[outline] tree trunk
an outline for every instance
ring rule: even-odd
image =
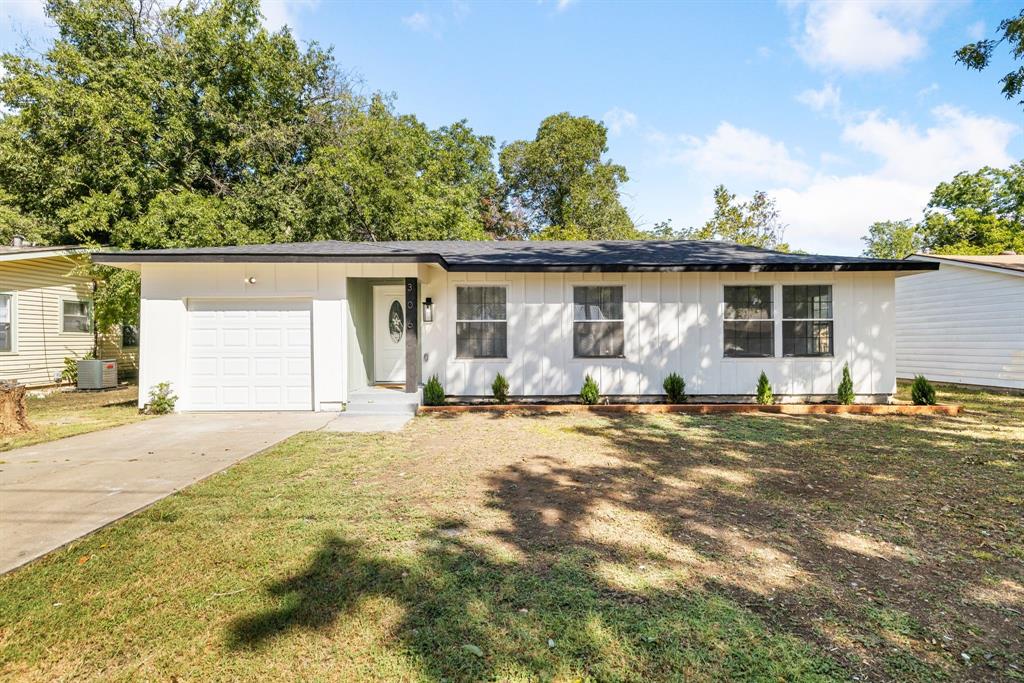
[[[26,387],[15,382],[5,381],[0,383],[0,435],[14,435],[30,429],[26,413]]]

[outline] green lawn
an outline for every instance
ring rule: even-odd
[[[0,437],[0,451],[40,443],[74,435],[108,428],[141,420],[149,416],[139,414],[137,403],[137,387],[133,385],[112,390],[91,392],[67,391],[56,391],[40,397],[28,396],[27,401],[27,413],[32,429],[16,436]]]
[[[459,415],[416,418],[402,433],[381,435],[303,434],[20,570],[0,578],[0,676],[17,680],[92,679],[468,680],[851,680],[1024,680],[1024,398],[944,390],[939,399],[967,403],[961,418],[726,416]]]

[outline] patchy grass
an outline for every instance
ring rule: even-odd
[[[32,430],[12,437],[0,437],[0,451],[26,446],[134,422],[149,417],[139,414],[137,407],[137,386],[126,386],[113,390],[93,392],[55,391],[44,396],[27,398],[27,411]]]
[[[398,435],[303,434],[46,558],[0,578],[0,675],[18,680],[97,679],[565,680],[623,681],[674,680],[1008,680],[1024,678],[1024,500],[1024,398],[944,391],[942,401],[963,401],[969,409],[961,418],[726,416],[465,415],[421,417]]]

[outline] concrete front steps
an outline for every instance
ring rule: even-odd
[[[344,412],[324,427],[324,431],[349,432],[399,431],[410,420],[415,416],[420,404],[420,393],[405,393],[402,389],[380,386],[371,386],[360,390],[351,392]]]

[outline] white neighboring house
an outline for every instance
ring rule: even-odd
[[[900,378],[910,378],[920,373],[933,381],[1024,390],[1024,256],[1010,253],[994,256],[914,254],[907,259],[917,262],[939,264],[940,270],[898,279],[896,286],[897,373]]]
[[[888,402],[895,388],[895,282],[899,275],[936,269],[935,263],[782,253],[720,242],[652,241],[625,242],[323,242],[99,253],[93,260],[141,272],[140,397],[159,382],[171,382],[180,410],[337,410],[356,392],[372,384],[400,384],[410,393],[418,391],[424,379],[436,374],[450,397],[489,396],[497,372],[506,375],[513,397],[576,397],[587,373],[596,379],[604,395],[639,400],[661,397],[664,378],[673,371],[684,377],[689,395],[712,400],[725,397],[750,399],[763,369],[782,400],[832,399],[848,362],[860,402]]]

